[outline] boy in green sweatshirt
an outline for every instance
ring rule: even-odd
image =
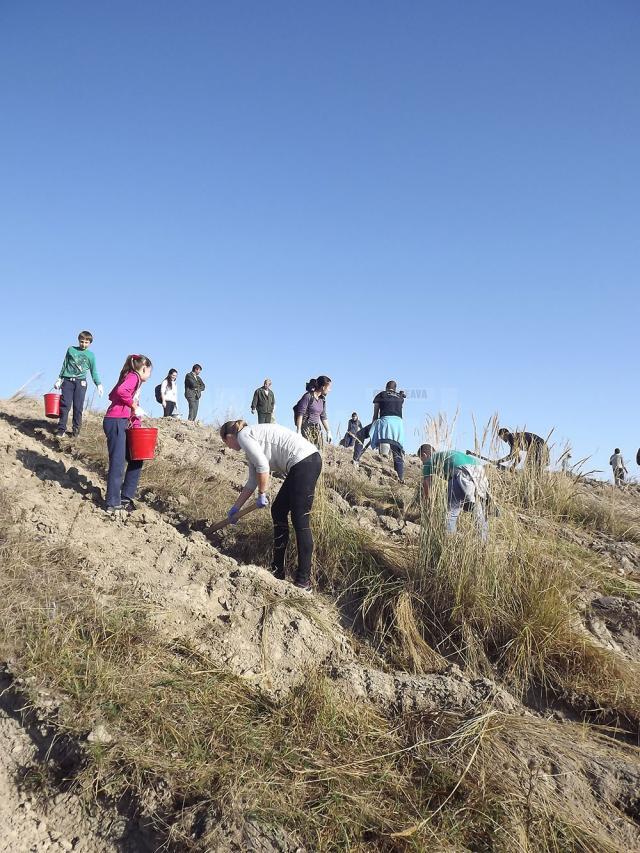
[[[66,353],[59,376],[53,387],[62,390],[59,421],[56,431],[56,436],[63,436],[66,431],[69,412],[73,406],[72,433],[74,437],[79,434],[82,422],[82,415],[87,386],[86,376],[89,371],[101,397],[103,393],[103,387],[98,376],[94,354],[88,349],[94,339],[90,331],[80,331],[78,338],[78,346],[70,346]]]

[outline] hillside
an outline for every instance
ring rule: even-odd
[[[184,851],[640,851],[640,490],[632,485],[617,493],[606,484],[555,474],[533,483],[522,474],[491,473],[500,515],[491,520],[491,544],[481,549],[466,518],[457,537],[445,539],[440,517],[428,517],[419,504],[419,461],[408,460],[406,485],[397,484],[390,462],[366,453],[357,472],[343,448],[326,448],[323,479],[314,511],[316,594],[304,594],[268,573],[271,530],[268,512],[255,512],[235,528],[211,534],[209,524],[224,515],[244,481],[244,457],[225,448],[213,430],[169,419],[153,422],[161,429],[158,458],[144,467],[139,508],[129,518],[110,519],[101,508],[106,452],[100,417],[89,414],[79,439],[55,441],[39,400],[23,399],[0,403],[0,502],[3,568],[0,727],[0,821],[10,828],[0,842],[0,851],[63,850],[97,851],[170,849]]]

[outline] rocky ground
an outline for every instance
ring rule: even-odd
[[[359,651],[330,599],[318,594],[310,597],[274,579],[266,569],[238,560],[233,540],[214,538],[186,522],[180,506],[188,500],[178,493],[172,508],[149,494],[132,516],[115,520],[104,513],[101,502],[102,478],[92,462],[74,457],[72,444],[53,442],[49,425],[41,419],[38,401],[3,402],[0,412],[0,485],[11,494],[14,514],[44,541],[72,549],[99,601],[125,586],[151,607],[155,624],[172,644],[180,638],[280,703],[296,685],[315,671],[329,672],[339,691],[351,701],[364,701],[383,711],[451,711],[469,715],[486,706],[507,713],[524,716],[535,714],[491,679],[463,673],[457,666],[446,664],[423,676],[397,672]],[[87,810],[86,799],[48,779],[41,779],[44,757],[36,733],[39,725],[19,710],[21,692],[11,680],[11,661],[5,661],[10,674],[0,705],[0,826],[0,853],[47,850],[105,851],[154,849],[154,837],[130,826],[112,807]],[[390,463],[370,454],[357,475],[384,494],[356,504],[335,491],[332,499],[360,524],[398,543],[418,535],[418,525],[397,509],[410,506],[417,485],[418,463],[411,460],[407,486],[397,486]],[[162,423],[161,453],[180,467],[195,464],[231,489],[240,489],[245,476],[242,457],[224,449],[211,430],[180,422]],[[633,600],[602,594],[584,601],[582,628],[603,645],[631,661],[640,661],[640,606]],[[635,813],[640,782],[640,763],[604,764],[594,755],[581,758],[584,773],[598,776],[603,800],[626,801],[628,813]],[[631,577],[640,571],[640,546],[593,532],[570,532],[582,545],[606,556],[616,571]],[[328,467],[346,470],[350,465],[349,453],[337,447],[328,453]],[[240,835],[235,849],[290,849]],[[640,849],[640,832],[625,829],[629,849]],[[596,492],[606,487],[595,484],[586,487]],[[628,494],[629,506],[635,506],[635,495]],[[110,735],[99,730],[93,740]]]

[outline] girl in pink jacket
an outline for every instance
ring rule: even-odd
[[[116,385],[109,394],[110,405],[103,420],[103,429],[106,435],[109,460],[107,480],[106,509],[110,515],[122,510],[130,512],[134,509],[133,499],[136,493],[143,463],[141,460],[130,460],[127,452],[126,433],[127,428],[137,428],[141,426],[141,418],[144,414],[138,403],[141,385],[148,379],[152,371],[152,362],[144,355],[130,355],[125,362]]]

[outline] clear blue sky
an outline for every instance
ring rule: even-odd
[[[3,291],[1,396],[8,395],[34,372],[45,371],[37,391],[46,390],[56,377],[65,349],[85,326],[94,332],[97,361],[108,391],[126,354],[144,351],[157,366],[143,397],[152,409],[152,387],[173,366],[183,374],[197,359],[208,387],[200,410],[207,419],[247,413],[252,391],[267,374],[273,378],[281,422],[291,424],[291,408],[310,376],[325,372],[335,381],[327,406],[334,429],[355,409],[368,420],[373,391],[391,377],[413,393],[405,405],[412,450],[427,415],[459,409],[456,445],[469,444],[472,414],[481,423],[498,411],[502,422],[572,441],[575,457],[593,454],[593,464],[604,469],[615,445],[631,458],[640,442],[637,341],[640,242],[640,5],[635,2],[280,2],[117,0],[102,4],[67,0],[18,3],[0,2],[0,281]]]

